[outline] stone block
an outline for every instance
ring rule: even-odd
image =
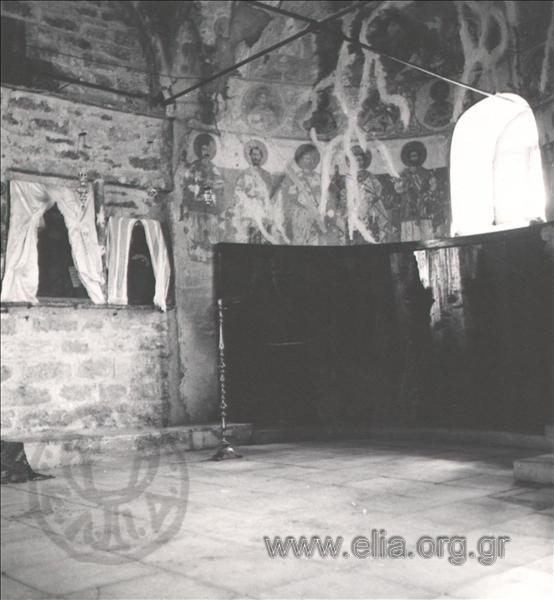
[[[116,43],[120,45],[128,46],[133,47],[136,45],[136,37],[127,33],[123,31],[116,31],[114,38]]]
[[[124,385],[116,384],[101,384],[99,387],[99,397],[101,402],[106,401],[121,401],[127,399],[128,394],[127,389]]]
[[[1,368],[1,376],[0,380],[3,382],[8,380],[10,379],[12,375],[12,371],[8,366],[2,365]]]
[[[95,389],[95,385],[79,384],[68,384],[62,386],[60,390],[60,396],[69,402],[76,402],[87,401],[91,400],[92,394]]]
[[[42,129],[65,135],[69,135],[70,132],[68,123],[64,122],[61,124],[56,121],[52,119],[34,118],[31,122],[38,130]]]
[[[78,370],[78,376],[80,377],[92,379],[104,377],[109,377],[113,376],[113,363],[110,359],[102,358],[100,359],[90,359],[81,363]]]
[[[53,110],[50,106],[46,101],[24,96],[21,96],[10,99],[10,105],[27,110],[30,110],[44,112],[52,112]]]
[[[40,382],[44,380],[61,379],[61,380],[70,378],[71,374],[71,369],[70,365],[55,361],[49,361],[30,365],[29,364],[26,368],[22,379],[28,383]]]
[[[95,27],[87,27],[84,31],[84,36],[87,37],[102,41],[107,39],[108,35],[108,31]]]
[[[33,318],[32,324],[33,330],[38,332],[59,331],[76,331],[78,327],[78,323],[76,319],[70,319],[68,315],[53,315],[49,316]]]
[[[0,332],[2,336],[15,334],[16,330],[16,319],[11,315],[7,315],[2,317],[0,325]]]
[[[6,388],[2,390],[2,404],[5,406],[28,406],[49,403],[51,400],[51,396],[49,390],[25,384],[23,384],[15,388]]]
[[[99,319],[89,319],[85,321],[81,327],[81,331],[99,330],[103,328],[104,324],[104,320],[101,318],[97,318]]]
[[[64,150],[57,154],[61,157],[59,158],[74,160],[78,160],[80,159],[80,155],[77,151],[71,150]]]
[[[157,336],[153,337],[145,338],[141,339],[139,343],[139,349],[145,351],[149,351],[164,350],[167,345],[167,338]]]
[[[131,383],[129,396],[131,401],[155,401],[161,397],[161,387],[159,381],[146,377],[140,380],[133,380]]]
[[[124,61],[131,61],[131,52],[129,49],[121,47],[116,45],[110,44],[104,44],[103,49],[105,54],[109,55],[111,57]]]
[[[64,341],[62,344],[62,352],[69,353],[74,354],[72,353],[80,354],[85,353],[89,351],[89,345],[87,342],[73,341]]]
[[[64,18],[56,17],[52,17],[47,15],[43,17],[44,21],[49,25],[56,28],[63,29],[69,31],[79,31],[79,24],[72,20]]]
[[[86,17],[95,18],[97,17],[97,12],[94,8],[86,6],[83,6],[84,3],[80,2],[78,4],[77,12],[82,15]]]

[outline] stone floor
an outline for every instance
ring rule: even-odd
[[[391,442],[345,441],[264,445],[243,448],[244,459],[219,463],[206,461],[212,452],[200,451],[139,459],[135,457],[98,462],[92,468],[78,466],[55,469],[55,479],[2,486],[2,597],[7,600],[45,598],[103,599],[224,598],[553,598],[553,487],[513,483],[512,461],[538,452],[513,448]],[[387,530],[380,538],[404,537],[408,551],[414,551],[421,536],[464,536],[468,542],[445,548],[443,558],[354,558],[350,544],[355,536],[371,537],[372,530]],[[344,537],[338,557],[269,558],[263,536]],[[469,556],[482,536],[510,536],[505,557],[488,566]],[[448,557],[468,556],[465,564],[451,565]]]

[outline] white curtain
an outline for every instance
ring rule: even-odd
[[[164,311],[166,310],[166,299],[169,288],[170,276],[170,268],[169,259],[160,223],[156,220],[119,217],[111,217],[108,224],[107,252],[108,256],[108,303],[113,304],[120,304],[124,305],[128,304],[127,289],[127,277],[130,246],[134,224],[139,221],[144,227],[146,240],[151,257],[155,281],[155,287],[154,304]]]
[[[66,225],[74,263],[80,279],[93,302],[97,304],[106,303],[102,288],[104,281],[102,266],[102,254],[98,241],[95,223],[95,213],[92,186],[88,185],[88,192],[86,204],[82,206],[76,190],[63,186],[13,180],[10,184],[10,225],[6,253],[6,262],[1,297],[1,301],[38,303],[37,294],[39,277],[37,244],[38,238],[38,225],[43,214],[56,203],[64,219]]]

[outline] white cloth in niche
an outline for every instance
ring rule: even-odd
[[[82,206],[76,190],[64,186],[25,181],[14,180],[10,181],[10,226],[6,251],[6,261],[4,277],[2,284],[1,300],[7,302],[22,302],[37,303],[37,293],[39,280],[38,257],[38,228],[41,216],[56,203],[66,225],[74,263],[80,279],[92,301],[97,304],[106,303],[102,288],[104,281],[102,265],[102,255],[98,240],[95,224],[94,200],[92,186],[88,186],[87,203]]]
[[[170,267],[168,255],[160,223],[152,219],[117,217],[111,217],[108,224],[107,250],[108,260],[108,303],[113,304],[119,304],[124,305],[128,304],[127,289],[128,262],[133,228],[136,222],[140,222],[144,228],[146,240],[151,257],[155,282],[154,304],[164,311],[166,310],[166,301],[170,279]]]

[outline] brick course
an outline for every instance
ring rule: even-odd
[[[80,418],[88,429],[103,427],[136,427],[168,425],[169,413],[168,383],[169,357],[167,322],[168,315],[153,309],[115,309],[111,307],[61,306],[39,306],[34,307],[10,306],[2,316],[1,352],[2,356],[2,434],[26,434],[65,427]],[[4,335],[5,330],[11,330],[11,335]]]

